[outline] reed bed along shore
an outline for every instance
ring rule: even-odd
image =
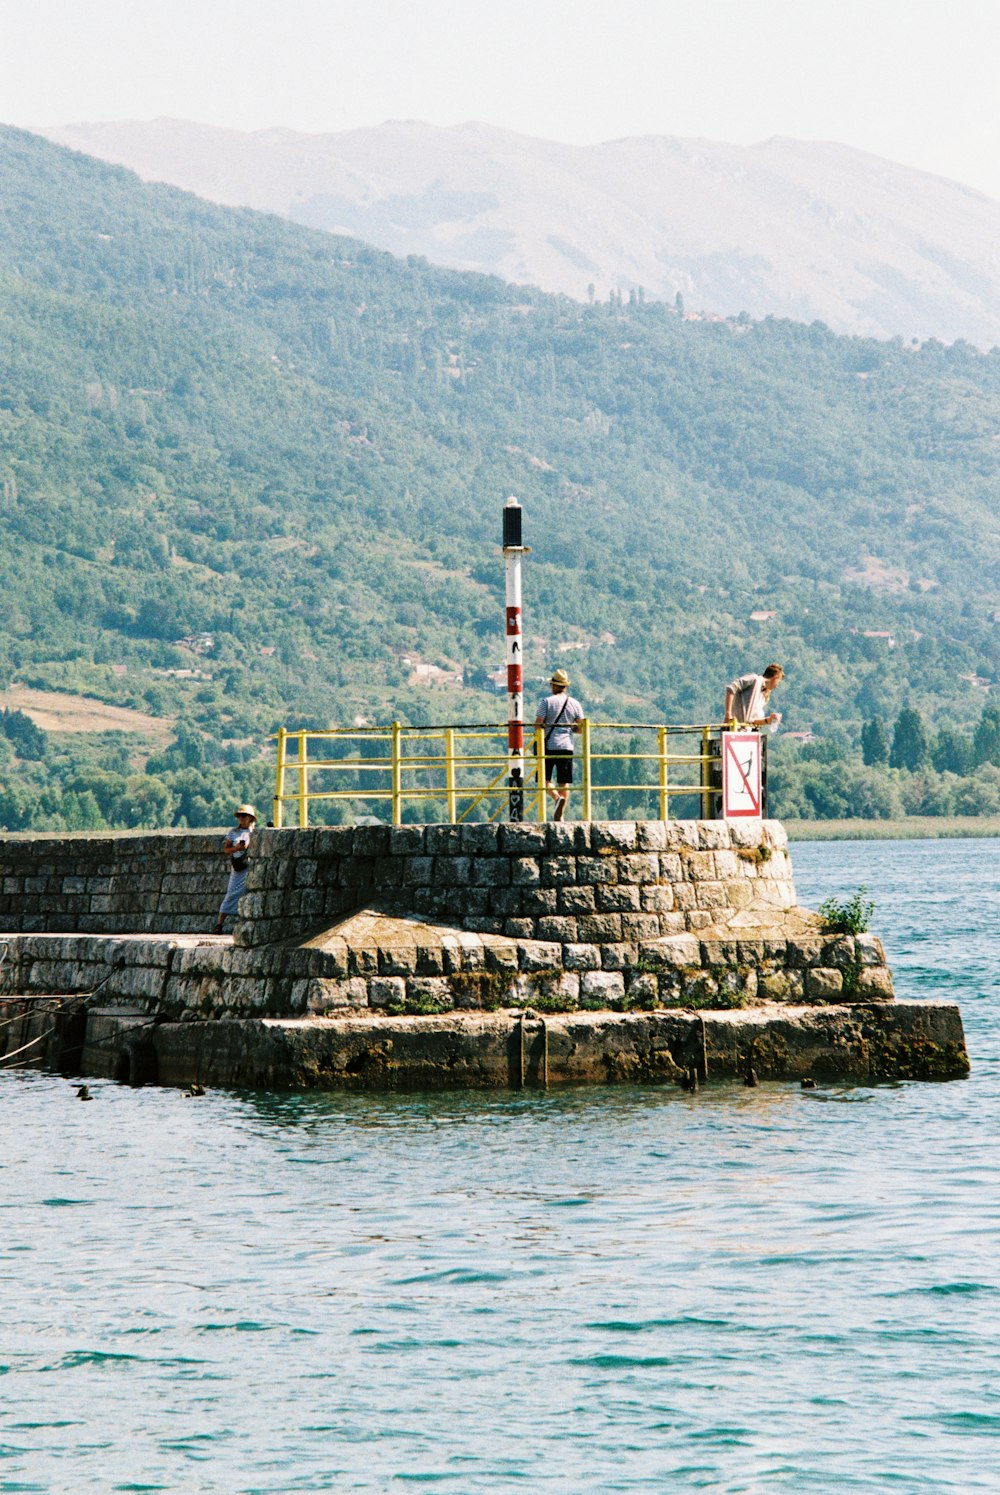
[[[918,816],[889,819],[783,820],[790,840],[798,842],[826,840],[883,839],[983,838],[1000,836],[1000,816]]]

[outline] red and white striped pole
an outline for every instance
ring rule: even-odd
[[[506,601],[506,662],[508,705],[509,820],[520,823],[524,817],[524,784],[525,766],[524,741],[523,650],[521,596],[521,557],[531,552],[522,543],[522,509],[516,498],[511,495],[503,509],[503,553],[505,561]]]

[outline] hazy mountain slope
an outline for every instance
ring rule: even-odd
[[[221,208],[17,131],[0,129],[0,682],[81,693],[179,720],[188,735],[154,772],[162,817],[208,821],[225,810],[238,763],[257,772],[260,737],[283,721],[496,719],[504,709],[487,678],[503,651],[499,507],[512,490],[526,505],[526,679],[535,689],[558,659],[595,715],[621,720],[706,720],[718,715],[722,684],[745,665],[778,656],[787,666],[786,726],[856,734],[863,714],[894,714],[912,693],[931,717],[971,725],[983,709],[982,681],[1000,677],[1000,440],[1000,354],[855,340],[789,322],[687,324],[664,304],[584,306],[492,279],[429,267],[261,214]],[[0,825],[38,823],[16,798],[21,768],[0,776]],[[83,826],[87,793],[127,807],[139,792],[123,778],[120,787],[68,788]],[[430,690],[414,676],[413,657],[465,675],[465,687]]]
[[[984,348],[1000,343],[1000,204],[965,187],[843,146],[776,138],[748,148],[708,141],[649,136],[575,148],[472,123],[444,129],[409,121],[330,135],[305,135],[282,129],[245,133],[160,118],[156,121],[74,125],[48,131],[51,138],[222,203],[268,209],[315,227],[352,234],[399,255],[419,253],[440,264],[489,272],[585,300],[592,285],[600,300],[613,288],[643,288],[647,297],[671,300],[680,290],[689,310],[788,316],[807,322],[819,318],[838,331],[879,336],[964,338]]]

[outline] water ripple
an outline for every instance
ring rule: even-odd
[[[96,1105],[80,1108],[67,1081],[22,1072],[0,1075],[0,1261],[6,1281],[0,1343],[0,1490],[275,1495],[317,1490],[381,1492],[416,1483],[463,1495],[521,1489],[548,1495],[709,1490],[734,1495],[998,1494],[992,1451],[1000,1428],[1000,1199],[993,1120],[1000,1101],[1000,951],[996,937],[996,842],[796,847],[796,882],[808,903],[869,883],[902,995],[960,1000],[975,1064],[969,1082],[941,1085],[708,1087],[692,1098],[668,1087],[448,1096],[208,1094],[193,1108],[171,1093],[92,1082]]]

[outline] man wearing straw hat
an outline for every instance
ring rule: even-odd
[[[544,728],[545,779],[547,790],[554,802],[554,821],[561,821],[564,817],[573,775],[574,733],[579,733],[584,714],[580,702],[568,695],[569,677],[563,669],[557,669],[551,679],[551,693],[540,700],[534,726]],[[550,783],[554,774],[556,782],[555,789]]]
[[[248,850],[257,816],[254,806],[250,804],[241,804],[236,811],[236,825],[228,831],[222,849],[224,854],[230,857],[231,870],[225,896],[220,907],[214,933],[222,935],[226,916],[237,914],[239,900],[245,889],[248,861]]]

